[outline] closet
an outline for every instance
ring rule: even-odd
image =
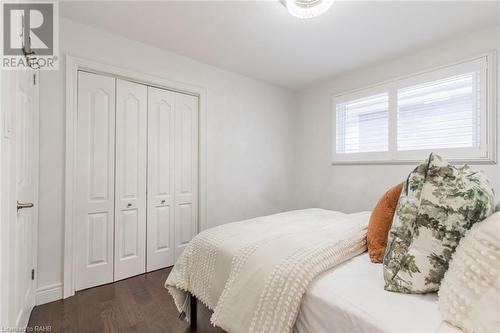
[[[198,162],[198,97],[99,74],[78,71],[77,132],[76,230],[77,234],[76,255],[76,291],[115,281],[139,274],[173,265],[185,246],[197,232]]]

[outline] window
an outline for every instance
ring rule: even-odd
[[[388,147],[388,94],[381,94],[360,99],[338,104],[336,107],[337,113],[337,152],[346,153],[375,152],[382,151],[387,151]]]
[[[462,162],[494,162],[494,135],[493,113],[491,105],[492,80],[489,76],[488,63],[491,67],[492,55],[487,55],[465,62],[394,81],[334,98],[334,141],[333,162],[412,162],[421,160],[434,151],[453,161]]]
[[[479,148],[480,140],[478,135],[480,131],[480,102],[478,98],[479,92],[479,85],[477,80],[480,76],[479,72],[473,72],[436,81],[398,90],[397,99],[398,106],[397,115],[397,146],[398,150],[461,148]]]

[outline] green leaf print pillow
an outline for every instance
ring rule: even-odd
[[[494,212],[495,203],[493,190],[482,172],[472,170],[469,166],[452,166],[433,152],[428,158],[411,172],[404,185],[393,220],[384,258],[384,277],[386,290],[407,293],[424,293],[438,291],[441,279],[448,268],[448,263],[460,240],[474,223],[482,221]]]

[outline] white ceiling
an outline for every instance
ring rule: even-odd
[[[419,1],[369,2],[337,1],[328,13],[310,20],[300,20],[289,15],[283,5],[277,1],[208,1],[198,2],[188,1],[82,2],[62,2],[60,8],[61,15],[76,21],[107,30],[126,37],[160,47],[196,60],[295,90],[300,89],[331,76],[403,54],[437,43],[452,36],[498,24],[500,2],[458,1],[423,2]]]

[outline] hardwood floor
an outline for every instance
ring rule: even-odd
[[[202,304],[198,302],[198,328],[194,330],[190,329],[188,323],[179,319],[179,314],[171,297],[163,286],[171,268],[167,268],[127,279],[110,284],[89,289],[78,292],[72,297],[35,307],[31,315],[27,332],[47,331],[54,332],[76,332],[89,333],[112,332],[133,332],[146,333],[150,332],[175,333],[222,333],[220,329],[212,327],[209,320],[210,312]]]

